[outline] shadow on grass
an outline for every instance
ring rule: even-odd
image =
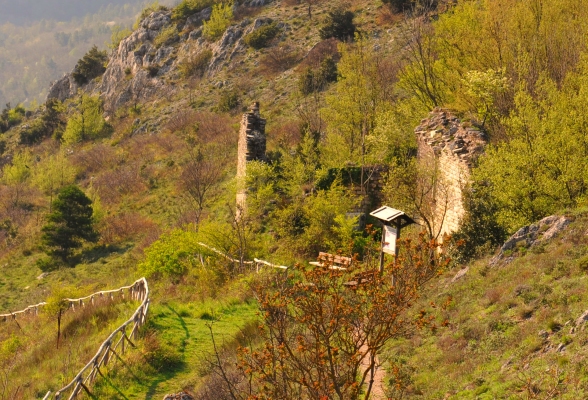
[[[118,255],[121,255],[127,252],[133,245],[128,244],[123,246],[109,245],[103,245],[83,250],[81,253],[71,258],[74,265],[81,263],[92,263],[96,262],[101,259],[109,256],[114,253]]]
[[[145,399],[153,399],[156,391],[160,384],[175,377],[179,373],[185,370],[187,366],[184,360],[181,361],[165,369],[161,374],[160,378],[152,382],[149,386]],[[182,329],[184,332],[184,336],[180,342],[179,350],[183,357],[187,344],[187,343],[191,336],[184,318],[172,307],[170,305],[166,305],[167,309],[176,316]]]

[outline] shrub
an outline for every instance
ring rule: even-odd
[[[185,59],[179,64],[179,68],[180,74],[183,78],[188,78],[194,76],[198,77],[202,77],[202,76],[208,67],[213,54],[211,50],[206,49],[193,56],[190,56]]]
[[[65,123],[62,116],[64,109],[63,105],[56,99],[49,99],[46,104],[42,115],[28,126],[20,131],[20,136],[19,138],[20,144],[32,144],[40,142],[44,138],[52,136],[57,129],[61,129],[64,127]]]
[[[219,111],[224,112],[228,112],[236,108],[239,104],[239,97],[236,92],[231,90],[227,90],[222,93],[217,107]]]
[[[193,14],[201,11],[208,7],[212,6],[214,4],[214,0],[184,0],[174,8],[172,12],[172,21],[181,20],[186,18]]]
[[[272,49],[272,51],[265,55],[261,61],[262,66],[270,72],[283,72],[293,67],[300,59],[300,53],[297,48],[289,46],[282,46]]]
[[[330,83],[337,81],[338,72],[337,71],[337,66],[332,57],[327,57],[322,61],[318,70],[314,70],[309,67],[299,76],[299,89],[303,95],[307,95],[314,92],[324,90],[328,85]]]
[[[176,26],[173,24],[169,26],[164,28],[163,28],[154,40],[155,47],[159,47],[171,44],[179,40],[178,32]]]
[[[230,2],[226,4],[219,3],[213,6],[211,18],[203,23],[203,36],[207,39],[212,41],[220,38],[229,26],[233,17],[233,4]]]
[[[280,30],[275,22],[271,23],[272,24],[265,25],[245,36],[244,41],[247,45],[255,49],[260,49],[268,46],[269,42],[276,37]]]
[[[339,9],[329,13],[325,26],[320,29],[320,37],[324,40],[331,38],[335,38],[342,41],[353,40],[356,30],[356,28],[353,22],[354,17],[354,13],[350,11],[344,11]]]
[[[178,277],[183,275],[196,265],[196,260],[194,256],[195,250],[198,248],[196,232],[177,229],[163,235],[145,250],[145,261],[139,264],[138,268],[146,277],[155,276]]]
[[[77,62],[72,75],[75,81],[79,85],[83,85],[95,78],[102,75],[106,69],[105,65],[108,59],[106,51],[99,51],[95,45]]]

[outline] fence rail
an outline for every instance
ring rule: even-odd
[[[69,309],[75,310],[76,305],[80,307],[84,307],[88,301],[93,305],[97,298],[101,299],[106,296],[113,299],[116,294],[120,294],[124,298],[125,291],[130,291],[131,298],[138,299],[135,292],[137,283],[141,281],[141,279],[131,285],[118,288],[113,290],[101,291],[92,294],[81,298],[65,298],[64,301],[69,302]],[[34,316],[38,315],[40,308],[46,306],[48,302],[42,302],[34,305],[30,305],[24,309],[3,314],[0,314],[0,322],[4,322],[15,319],[20,316],[33,314]]]
[[[241,262],[245,265],[256,265],[256,272],[259,272],[260,266],[268,266],[273,268],[277,268],[286,270],[290,267],[279,265],[273,264],[267,261],[255,258],[253,261],[242,261],[235,259],[219,250],[204,243],[198,242],[199,245],[206,248],[223,257],[234,263],[241,263]]]
[[[98,375],[104,376],[100,368],[106,366],[112,359],[112,364],[118,359],[122,361],[121,356],[125,353],[126,345],[135,346],[133,342],[136,338],[140,327],[145,323],[150,303],[148,284],[146,278],[141,278],[131,285],[114,290],[98,292],[80,299],[64,299],[70,302],[70,307],[75,307],[75,304],[84,305],[84,301],[90,300],[92,303],[96,297],[101,297],[108,295],[112,298],[115,293],[121,293],[124,297],[124,291],[128,290],[132,299],[141,301],[141,304],[130,318],[110,334],[107,339],[103,342],[94,356],[78,373],[71,382],[56,392],[53,398],[56,400],[74,400],[83,391],[91,395],[89,387],[94,381]],[[42,400],[48,400],[52,398],[50,390]],[[63,397],[69,394],[69,397]]]

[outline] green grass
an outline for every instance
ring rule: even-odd
[[[588,237],[584,234],[588,228],[588,214],[581,215],[558,237],[538,251],[531,249],[506,266],[487,268],[489,258],[474,261],[467,276],[452,284],[448,283],[456,271],[449,271],[438,284],[426,294],[417,308],[426,307],[431,301],[442,303],[449,295],[453,299],[447,309],[428,309],[435,315],[438,328],[434,333],[424,330],[406,339],[397,340],[389,345],[386,355],[389,365],[397,365],[404,374],[404,383],[409,398],[491,399],[524,397],[528,387],[545,393],[551,390],[560,390],[563,399],[585,398],[588,391],[588,383],[585,378],[587,357],[583,347],[588,343],[588,331],[579,328],[573,331],[574,322],[588,307],[587,275],[578,261],[588,255]],[[539,331],[547,331],[550,337],[545,342],[539,335]],[[567,346],[563,352],[555,352],[560,342]],[[444,319],[448,321],[448,327],[438,327]],[[558,380],[565,384],[557,385]]]
[[[95,393],[98,398],[120,399],[161,399],[165,393],[177,392],[185,388],[193,388],[198,385],[206,359],[212,355],[212,344],[209,327],[212,323],[216,343],[220,346],[226,342],[231,342],[235,335],[249,322],[256,318],[257,306],[254,301],[226,300],[208,300],[201,302],[180,303],[175,301],[165,302],[155,305],[144,332],[146,338],[140,351],[132,354],[127,365],[109,375],[109,379],[98,382],[95,388]]]

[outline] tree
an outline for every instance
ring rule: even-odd
[[[33,156],[27,151],[23,152],[17,153],[13,156],[12,164],[4,166],[2,173],[2,182],[10,187],[12,191],[12,200],[13,206],[18,206],[21,202],[22,194],[26,186],[31,174],[31,169],[33,165]]]
[[[215,187],[225,174],[224,168],[227,158],[226,150],[215,144],[210,144],[206,146],[199,146],[193,149],[189,149],[189,153],[190,159],[183,169],[180,178],[180,185],[181,189],[186,191],[189,196],[196,206],[196,224],[200,221],[203,212],[213,194]]]
[[[58,153],[49,156],[44,160],[35,165],[33,171],[32,182],[49,196],[50,206],[49,212],[52,212],[53,197],[55,193],[65,186],[73,183],[76,175],[76,169],[68,161],[63,151],[59,151]]]
[[[365,39],[359,38],[355,44],[340,45],[342,57],[338,65],[339,77],[336,84],[336,93],[327,97],[328,107],[324,109],[323,115],[328,125],[324,151],[326,157],[325,164],[330,167],[339,168],[348,164],[353,164],[361,167],[361,184],[362,192],[369,177],[369,167],[370,161],[368,145],[368,138],[373,134],[377,124],[378,115],[384,112],[390,107],[390,103],[393,99],[392,92],[393,82],[390,78],[387,64],[381,54],[371,49]]]
[[[76,111],[69,119],[62,138],[64,144],[70,145],[81,141],[95,139],[107,133],[110,128],[102,116],[103,111],[102,107],[102,103],[99,98],[90,96],[84,93],[80,93],[77,100]]]
[[[354,269],[343,270],[297,267],[295,273],[271,273],[253,285],[261,310],[260,337],[262,345],[241,347],[238,351],[237,371],[229,371],[226,365],[216,360],[214,372],[225,379],[224,386],[228,388],[232,399],[258,398],[293,399],[369,399],[374,387],[379,353],[390,339],[401,336],[423,327],[435,328],[434,322],[424,309],[413,316],[409,311],[424,285],[440,273],[449,261],[437,244],[421,234],[417,239],[402,241],[402,255],[380,275],[373,265],[356,265]],[[352,284],[362,279],[361,284]]]
[[[233,17],[233,2],[227,2],[226,4],[220,3],[213,5],[211,16],[209,20],[204,22],[202,32],[203,36],[209,40],[215,40],[221,37],[229,26]]]
[[[87,83],[91,80],[101,75],[107,70],[105,65],[108,59],[106,51],[99,51],[95,45],[77,62],[72,75],[78,85],[83,85]]]
[[[336,9],[336,10],[328,13],[328,17],[325,26],[320,29],[320,37],[324,40],[331,38],[335,38],[341,41],[353,40],[356,30],[353,20],[355,16],[352,11],[345,11],[341,9]]]
[[[47,249],[46,251],[49,256],[65,262],[71,257],[73,250],[81,247],[84,241],[95,242],[98,240],[98,235],[93,227],[94,220],[93,217],[92,201],[87,197],[81,189],[74,185],[71,185],[64,188],[59,194],[52,206],[53,212],[49,214],[47,218],[48,222],[42,229],[42,242]]]

